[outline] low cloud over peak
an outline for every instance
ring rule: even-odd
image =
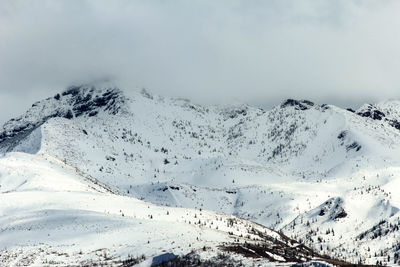
[[[5,0],[0,2],[0,103],[4,111],[0,122],[19,112],[33,101],[50,95],[72,84],[86,83],[106,77],[126,88],[145,87],[159,94],[191,98],[196,101],[214,103],[239,100],[253,104],[266,106],[279,103],[286,98],[299,98],[342,105],[357,104],[399,97],[400,77],[397,72],[400,68],[400,16],[400,1],[327,1],[290,1],[286,0],[266,1],[158,1],[61,1]]]

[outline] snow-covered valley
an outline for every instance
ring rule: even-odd
[[[4,154],[0,159],[0,262],[6,265],[88,265],[98,262],[116,265],[135,263],[147,266],[159,255],[170,252],[177,256],[199,255],[200,259],[249,265],[295,264],[328,257],[353,263],[374,264],[395,264],[399,261],[400,245],[400,102],[394,101],[365,105],[355,112],[330,105],[319,105],[308,101],[288,100],[268,111],[248,106],[202,106],[183,99],[172,99],[143,92],[127,93],[108,85],[72,87],[56,96],[35,103],[25,114],[6,123],[0,133],[0,151]]]

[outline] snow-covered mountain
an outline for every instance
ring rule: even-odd
[[[290,99],[269,111],[247,106],[202,106],[183,99],[172,99],[154,95],[145,91],[127,94],[115,87],[106,85],[72,87],[55,96],[35,103],[25,114],[6,123],[0,133],[0,149],[5,155],[0,159],[1,221],[0,242],[3,262],[43,263],[49,261],[79,264],[96,256],[100,260],[111,259],[115,262],[131,256],[144,264],[151,264],[148,259],[165,251],[183,255],[193,250],[206,259],[221,257],[221,251],[229,250],[236,256],[230,260],[249,260],[244,251],[259,251],[252,245],[282,238],[282,251],[261,249],[265,264],[270,261],[295,262],[307,261],[317,254],[356,263],[397,263],[400,251],[400,212],[400,101],[390,101],[365,105],[356,111]],[[301,247],[283,234],[305,245],[295,258],[285,258],[287,249]],[[265,247],[277,246],[275,241]],[[139,260],[141,254],[148,260]]]

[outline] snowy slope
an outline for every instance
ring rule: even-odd
[[[222,257],[233,262],[241,261],[246,264],[261,264],[268,266],[278,262],[285,263],[307,261],[318,255],[300,244],[262,226],[227,215],[197,209],[169,208],[153,205],[134,198],[113,194],[101,185],[83,176],[74,168],[48,155],[33,155],[22,153],[10,153],[0,159],[0,261],[3,266],[38,265],[82,265],[103,264],[103,266],[127,263],[138,263],[145,266],[152,264],[154,258],[167,252],[176,255],[199,254],[202,258],[217,261]],[[266,247],[268,252],[261,261],[253,258],[245,258],[243,253],[231,253],[229,257],[223,255],[228,251],[240,248],[244,249],[249,246],[253,248]]]
[[[389,257],[392,263],[399,251],[397,224],[400,204],[398,182],[400,171],[400,126],[400,101],[390,101],[365,105],[356,111],[345,110],[331,105],[320,105],[307,101],[288,100],[269,111],[244,105],[235,107],[201,106],[182,99],[172,99],[152,95],[146,91],[124,94],[121,90],[109,85],[71,87],[55,96],[36,103],[25,114],[6,123],[0,133],[0,151],[5,152],[22,152],[52,158],[70,166],[88,180],[95,181],[105,190],[131,199],[137,198],[160,205],[195,209],[212,210],[241,217],[281,231],[323,253],[354,262],[376,263]],[[391,230],[380,238],[371,238],[372,232],[383,227]],[[327,210],[320,215],[322,209]]]

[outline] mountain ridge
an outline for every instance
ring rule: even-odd
[[[319,105],[307,100],[288,99],[269,111],[244,105],[232,107],[202,106],[183,99],[172,99],[154,95],[144,90],[127,96],[119,88],[86,86],[72,87],[54,97],[35,103],[28,113],[6,123],[0,134],[0,150],[7,153],[20,152],[54,157],[104,184],[122,196],[140,199],[164,206],[211,210],[241,217],[280,231],[322,253],[344,260],[374,264],[376,260],[385,260],[381,254],[390,256],[393,261],[399,250],[396,245],[389,247],[366,234],[375,232],[382,227],[389,230],[385,236],[395,244],[398,231],[393,230],[399,217],[400,200],[397,196],[398,175],[400,175],[400,133],[396,123],[400,118],[400,105],[398,100],[365,105],[353,112],[331,105]],[[379,224],[383,220],[388,224]]]

